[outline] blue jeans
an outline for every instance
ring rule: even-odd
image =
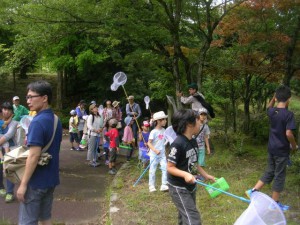
[[[14,187],[15,185],[11,182],[8,180],[6,180],[6,193],[13,194],[14,194]],[[3,180],[3,164],[0,164],[0,189],[4,189]]]
[[[155,175],[158,163],[159,164],[160,164],[162,172],[162,185],[167,185],[167,162],[165,154],[163,152],[163,155],[150,155],[150,161],[149,178],[149,186],[155,186],[156,177]]]
[[[19,225],[37,225],[39,220],[40,221],[45,221],[51,219],[51,215],[53,199],[54,188],[42,189],[33,189],[28,186],[25,196],[25,201],[24,203],[20,203],[19,214]]]

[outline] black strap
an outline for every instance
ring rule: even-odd
[[[198,133],[195,137],[195,139],[198,137],[203,130],[206,124],[203,124],[203,125],[199,132]]]

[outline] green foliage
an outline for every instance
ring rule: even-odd
[[[257,143],[264,143],[268,141],[269,133],[269,120],[265,111],[264,113],[259,113],[254,115],[256,116],[251,119],[251,123],[250,132],[253,137],[254,140],[253,141]]]
[[[96,54],[90,49],[87,50],[82,52],[77,56],[76,60],[76,64],[78,68],[79,72],[83,72],[91,67],[96,64],[102,62],[109,57],[105,52],[104,55],[98,54]]]

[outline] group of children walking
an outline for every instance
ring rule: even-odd
[[[154,113],[151,121],[144,121],[139,127],[139,158],[145,165],[148,160],[145,156],[145,151],[149,151],[148,153],[150,166],[149,173],[149,192],[154,192],[157,190],[156,181],[156,173],[157,167],[159,164],[162,172],[160,191],[169,191],[171,197],[179,212],[179,224],[191,224],[196,225],[201,223],[200,215],[196,207],[196,179],[201,179],[215,182],[215,177],[209,174],[204,170],[205,164],[205,155],[211,153],[210,149],[209,140],[210,131],[207,122],[208,111],[204,108],[202,108],[197,111],[190,109],[177,110],[172,117],[172,127],[177,136],[173,143],[170,146],[170,152],[166,154],[166,145],[165,128],[168,116],[162,111]],[[267,183],[274,181],[272,198],[277,201],[282,210],[286,210],[286,206],[279,203],[279,196],[283,188],[286,174],[285,170],[288,160],[288,156],[290,152],[290,144],[292,149],[297,149],[294,137],[291,132],[295,127],[295,122],[294,115],[287,108],[291,95],[290,90],[286,87],[279,87],[276,92],[268,107],[268,115],[270,119],[271,128],[269,142],[269,150],[268,169],[262,177],[254,187],[246,192],[249,196],[254,192],[259,190]],[[119,147],[119,134],[116,128],[118,121],[112,118],[102,131],[104,135],[104,145],[105,153],[109,158],[109,173],[115,175],[116,171],[114,167]],[[122,140],[123,144],[131,147],[128,153],[127,158],[128,162],[132,156],[133,146],[135,142],[131,126],[136,122],[133,117],[126,117],[124,121],[126,125]],[[277,107],[274,107],[275,101],[279,101]],[[273,144],[281,142],[283,144],[279,146]]]

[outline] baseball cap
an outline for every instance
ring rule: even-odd
[[[188,85],[188,88],[190,88],[198,90],[198,85],[196,83],[192,83]]]
[[[147,121],[143,121],[143,125],[146,127],[149,127],[150,125],[151,124]]]
[[[19,97],[18,96],[14,96],[13,99],[13,101],[18,100],[19,100]]]

